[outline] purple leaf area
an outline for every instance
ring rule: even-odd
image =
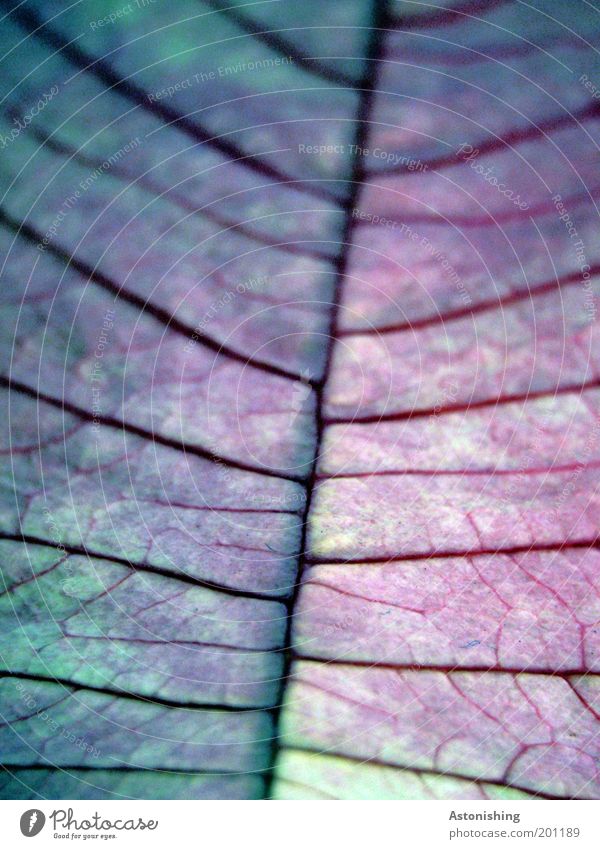
[[[6,798],[391,799],[600,799],[600,517],[599,172],[600,13],[587,3],[523,4],[515,1],[292,3],[184,2],[134,10],[100,26],[107,4],[3,3],[0,238],[3,261],[1,361],[0,585],[0,794]],[[28,110],[49,92],[34,117]]]

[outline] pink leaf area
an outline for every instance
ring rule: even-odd
[[[182,2],[135,5],[29,0],[3,6],[0,104],[1,404],[0,535],[0,796],[11,799],[366,799],[511,800],[600,798],[600,232],[597,205],[600,187],[600,13],[584,0],[469,2]]]

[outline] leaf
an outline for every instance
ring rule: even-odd
[[[4,584],[0,600],[2,794],[9,798],[597,798],[599,793],[598,490],[599,443],[596,308],[600,246],[596,216],[599,108],[583,78],[600,80],[593,44],[599,25],[593,10],[558,1],[551,13],[509,2],[424,6],[416,3],[234,4],[187,2],[133,11],[97,24],[123,5],[26,3],[4,18],[0,239],[4,255],[2,382],[6,423],[0,528]]]

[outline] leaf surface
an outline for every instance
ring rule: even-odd
[[[583,5],[555,2],[551,15],[516,2],[460,3],[229,4],[188,0],[93,25],[120,4],[26,2],[3,18],[2,138],[9,136],[44,91],[58,90],[2,151],[0,221],[4,316],[0,397],[5,416],[1,489],[0,697],[3,795],[10,798],[597,798],[600,792],[598,473],[600,454],[597,312],[600,254],[597,208],[599,111],[581,76],[600,80],[597,14]]]

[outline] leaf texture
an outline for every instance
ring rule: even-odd
[[[600,15],[590,4],[498,2],[223,3],[189,0],[116,14],[123,4],[31,2],[2,5],[1,203],[3,341],[0,396],[5,420],[1,498],[0,791],[6,798],[403,798],[470,799],[599,798],[600,788],[599,350],[598,101],[583,79],[600,82]],[[44,92],[53,94],[29,121],[25,117]]]

